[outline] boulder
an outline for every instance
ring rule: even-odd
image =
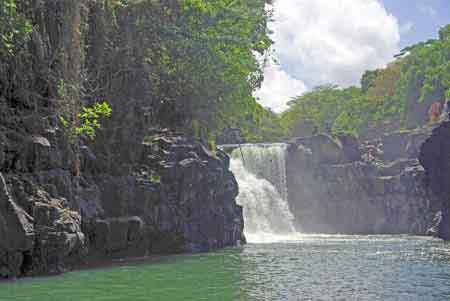
[[[382,139],[383,155],[383,161],[394,161],[400,158],[404,157],[404,152],[406,148],[407,143],[410,132],[408,130],[403,132],[399,132],[385,135]]]
[[[35,233],[33,223],[33,218],[29,215],[15,203],[10,194],[5,180],[1,172],[0,175],[0,258],[0,277],[16,277],[20,275],[23,262],[23,253],[32,250],[34,246]]]
[[[91,230],[90,242],[92,247],[91,253],[101,254],[100,256],[110,255],[113,256],[141,256],[145,254],[147,246],[145,242],[145,225],[141,218],[136,216],[131,217],[122,217],[118,218],[98,219],[94,221]]]
[[[129,242],[135,242],[139,240],[142,237],[144,229],[144,223],[141,218],[140,218],[136,216],[135,217],[131,217],[127,220],[128,224],[128,229],[127,238]]]
[[[329,136],[324,134],[318,135],[306,138],[297,138],[292,141],[291,140],[291,144],[298,145],[302,145],[307,148],[311,150],[312,154],[312,159],[314,163],[321,164],[338,164],[344,162],[344,154],[343,147],[340,141],[336,140]]]
[[[109,228],[108,245],[108,250],[113,252],[126,249],[128,245],[128,220],[123,218],[118,218],[114,219],[108,219]]]
[[[50,168],[52,159],[51,158],[51,145],[47,138],[40,136],[31,136],[27,142],[25,148],[25,156],[24,160],[28,170],[30,171],[41,170],[46,170]]]
[[[72,233],[55,231],[51,228],[46,228],[44,227],[37,230],[35,252],[32,259],[33,265],[28,272],[34,274],[59,274],[67,270],[72,265],[78,266],[83,264],[87,253],[86,243],[84,233],[80,232]]]
[[[0,245],[0,249],[11,251],[26,251],[33,248],[34,238],[33,218],[15,203],[10,194],[3,175],[0,172],[0,238],[1,236]]]

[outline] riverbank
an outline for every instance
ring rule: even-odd
[[[150,141],[136,145],[132,151],[135,156],[134,161],[124,160],[115,164],[113,169],[105,167],[103,158],[97,156],[88,145],[81,145],[81,154],[65,151],[72,149],[58,138],[58,132],[53,139],[43,137],[39,138],[24,136],[24,142],[16,144],[18,150],[31,141],[31,146],[14,161],[8,157],[6,163],[13,164],[13,168],[0,175],[0,221],[0,232],[6,239],[0,245],[0,276],[4,278],[36,275],[57,274],[96,260],[145,256],[158,254],[204,252],[244,243],[242,209],[234,202],[238,192],[237,184],[229,168],[229,158],[219,150],[215,155],[202,145],[181,135],[168,132],[153,133]],[[42,162],[46,158],[56,159],[63,157],[70,158],[62,165],[49,160],[26,171],[20,168],[31,158],[36,162]],[[78,160],[80,164],[77,175],[70,171],[71,165]],[[15,145],[7,140],[7,146],[11,151]]]

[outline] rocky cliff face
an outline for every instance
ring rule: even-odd
[[[195,141],[175,132],[153,130],[160,112],[159,104],[164,103],[158,96],[158,87],[151,86],[148,81],[149,68],[135,20],[125,11],[116,16],[118,21],[111,20],[113,12],[105,1],[50,0],[46,1],[17,1],[18,7],[30,21],[34,29],[25,46],[10,56],[0,56],[0,278],[57,273],[82,264],[118,257],[141,256],[158,253],[188,252],[205,251],[232,245],[244,240],[243,233],[242,209],[236,204],[237,184],[229,168],[228,156],[219,151],[215,155]],[[97,101],[107,100],[114,111],[110,120],[103,120],[94,142],[82,136],[70,140],[59,117],[76,116],[82,105],[88,106]],[[108,29],[106,24],[114,24],[113,29]]]
[[[427,234],[435,220],[435,214],[439,209],[434,200],[433,194],[425,188],[423,184],[425,173],[417,158],[419,147],[426,137],[426,133],[411,132],[385,136],[381,142],[384,153],[379,152],[377,160],[363,160],[359,148],[358,142],[345,136],[335,140],[327,136],[322,135],[309,138],[297,139],[290,144],[288,155],[288,166],[287,171],[289,199],[299,230],[306,232],[360,234],[394,234],[398,233]]]
[[[8,139],[3,144],[3,162],[0,177],[0,277],[11,277],[40,274],[57,273],[82,264],[119,257],[141,256],[164,253],[207,251],[244,242],[242,209],[234,202],[238,192],[237,184],[229,168],[229,158],[219,150],[215,156],[204,147],[182,136],[166,132],[154,135],[151,141],[132,146],[133,152],[139,154],[138,159],[127,170],[125,165],[116,163],[123,168],[120,172],[104,169],[104,164],[87,145],[79,145],[80,153],[74,153],[63,141],[58,141],[58,129],[46,136],[16,136],[15,143]]]
[[[437,218],[438,224],[436,227],[436,231],[439,236],[450,241],[450,161],[449,157],[450,151],[450,122],[448,121],[443,122],[433,130],[432,134],[421,147],[420,157],[419,158],[426,171],[426,185],[437,197],[436,203],[440,210]]]

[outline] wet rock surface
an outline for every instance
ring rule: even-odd
[[[450,121],[444,121],[441,124],[434,128],[431,135],[421,147],[419,159],[426,171],[426,186],[430,188],[437,197],[437,203],[440,209],[435,219],[435,226],[431,229],[435,234],[447,240],[450,240],[450,161],[449,157],[450,151]]]
[[[421,145],[429,135],[427,130],[388,135],[375,142],[381,149],[376,152],[367,147],[372,152],[370,155],[358,153],[355,149],[355,140],[344,137],[343,141],[330,138],[326,136],[298,139],[290,144],[288,151],[287,168],[288,190],[290,206],[295,216],[298,229],[303,232],[324,233],[369,234],[410,234],[423,235],[430,234],[429,230],[435,227],[436,214],[440,209],[434,193],[424,185],[426,177],[424,169],[417,159]],[[347,145],[347,147],[326,147],[328,152],[335,151],[334,156],[322,151],[323,148],[313,144],[324,140],[324,145]]]
[[[242,210],[235,201],[238,191],[236,180],[230,171],[228,156],[220,151],[214,154],[203,146],[184,136],[166,131],[153,134],[150,142],[141,143],[130,150],[135,159],[117,162],[116,169],[110,169],[103,154],[87,144],[69,145],[61,130],[55,129],[47,138],[40,135],[24,135],[3,140],[4,149],[0,152],[3,160],[0,176],[0,278],[12,278],[22,276],[60,273],[79,266],[112,259],[183,252],[194,252],[207,251],[244,242]]]

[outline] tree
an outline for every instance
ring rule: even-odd
[[[270,14],[264,6],[271,1],[263,0],[220,0],[154,1],[150,0],[136,1],[112,1],[104,0],[92,4],[89,30],[91,31],[88,50],[89,68],[91,81],[105,83],[102,87],[90,92],[96,98],[111,99],[113,108],[125,99],[134,98],[137,110],[145,109],[145,114],[151,117],[150,122],[154,125],[173,128],[194,134],[194,128],[202,128],[203,136],[212,138],[221,128],[232,126],[251,126],[241,122],[246,115],[262,114],[262,109],[252,96],[252,92],[261,84],[263,73],[261,64],[255,57],[254,52],[263,55],[272,44],[267,27]],[[249,129],[243,131],[250,133]]]
[[[384,68],[365,72],[361,79],[361,89],[354,87],[342,89],[332,85],[319,87],[312,91],[296,98],[291,102],[289,110],[282,115],[282,123],[290,135],[292,132],[292,128],[298,120],[312,120],[320,131],[325,131],[325,124],[329,123],[333,124],[333,133],[349,132],[355,134],[364,134],[369,131],[393,131],[405,128],[414,128],[425,125],[428,120],[428,109],[431,103],[437,101],[450,100],[450,24],[440,29],[438,40],[430,40],[404,48],[396,59]]]

